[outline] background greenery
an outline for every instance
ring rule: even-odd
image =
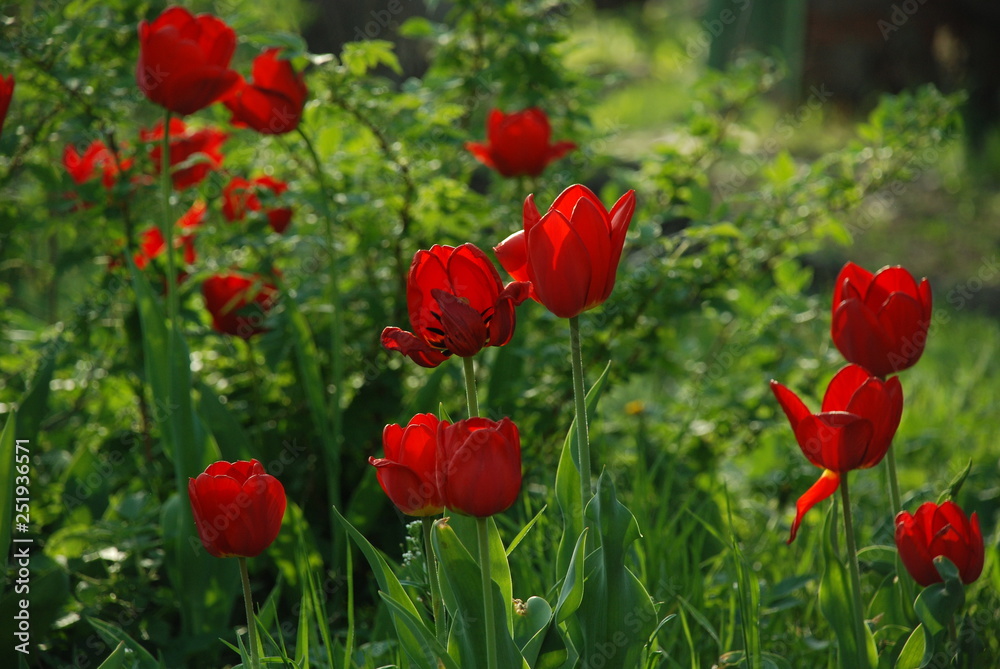
[[[574,181],[591,185],[609,205],[626,189],[636,188],[639,202],[612,300],[582,317],[590,382],[611,361],[609,382],[592,427],[596,463],[608,470],[644,532],[632,556],[662,618],[676,614],[656,635],[650,667],[737,666],[747,624],[757,629],[770,666],[833,666],[832,634],[817,608],[821,513],[811,513],[796,544],[785,546],[794,501],[819,474],[800,454],[766,383],[775,377],[817,404],[826,382],[843,363],[828,335],[830,281],[847,258],[871,269],[900,263],[935,286],[935,323],[922,361],[902,375],[906,404],[895,446],[906,508],[936,498],[971,459],[972,468],[958,501],[978,513],[987,539],[987,570],[969,590],[965,612],[985,646],[983,667],[1000,662],[1000,570],[996,567],[998,346],[996,189],[966,168],[958,95],[944,96],[929,87],[884,99],[866,119],[845,118],[829,101],[774,95],[785,71],[779,60],[746,54],[719,73],[687,49],[705,28],[687,9],[667,1],[609,15],[576,3],[466,1],[407,21],[400,31],[420,46],[429,66],[419,77],[403,77],[389,42],[352,43],[331,57],[311,57],[287,16],[251,2],[184,3],[225,18],[242,38],[235,65],[244,71],[262,45],[284,44],[309,71],[311,98],[302,127],[317,145],[332,191],[346,347],[334,352],[345,370],[343,450],[333,466],[342,494],[334,501],[323,472],[330,455],[315,425],[295,348],[290,301],[306,317],[323,379],[330,374],[330,290],[319,194],[301,139],[234,131],[224,150],[226,174],[270,173],[289,182],[296,213],[287,236],[271,235],[263,222],[231,227],[220,216],[221,174],[198,187],[211,212],[198,241],[199,260],[180,289],[198,416],[211,432],[203,459],[256,457],[285,484],[291,506],[275,547],[252,562],[255,590],[275,642],[315,663],[377,667],[397,662],[391,629],[364,562],[349,563],[328,511],[331,502],[400,568],[416,593],[425,579],[405,524],[382,494],[365,459],[380,454],[381,427],[442,405],[454,416],[464,405],[458,364],[423,370],[378,348],[383,326],[407,324],[402,289],[412,252],[435,243],[493,246],[520,226],[520,204],[530,191],[542,205]],[[167,667],[220,667],[235,663],[233,627],[241,620],[235,565],[225,560],[203,592],[177,592],[160,516],[176,500],[173,466],[160,434],[158,406],[149,389],[135,293],[125,271],[111,263],[153,219],[155,188],[75,186],[61,165],[62,148],[100,138],[137,154],[136,172],[149,171],[137,134],[160,116],[135,88],[136,24],[162,10],[160,2],[30,2],[5,10],[0,72],[17,72],[17,90],[0,142],[0,412],[17,415],[16,436],[32,443],[32,627],[38,651],[20,661],[29,667],[98,667],[123,633]],[[522,433],[525,479],[523,497],[497,521],[506,541],[553,498],[554,471],[572,400],[564,325],[533,303],[521,307],[514,341],[481,357],[482,404],[492,416],[512,415]],[[534,180],[504,180],[474,163],[462,143],[482,139],[485,114],[494,106],[509,110],[537,104],[550,113],[555,139],[572,138],[581,148]],[[219,268],[259,269],[279,266],[290,292],[252,347],[212,332],[197,286]],[[552,593],[558,520],[547,510],[511,556],[515,597]],[[891,545],[892,523],[883,469],[852,475],[861,545]],[[762,594],[756,620],[741,615],[731,534]],[[869,617],[886,621],[885,647],[892,645],[879,560],[863,563]],[[218,105],[194,116],[192,123],[226,126],[228,115]],[[0,599],[0,619],[10,620],[16,601],[9,580]],[[189,553],[183,570],[206,570],[212,559],[199,549]],[[174,208],[180,214],[195,195],[182,192]],[[147,655],[132,651],[129,662],[146,667]],[[74,207],[69,191],[93,206]],[[305,600],[317,611],[300,621]],[[180,612],[198,610],[198,625]]]

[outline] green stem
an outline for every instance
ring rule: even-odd
[[[251,383],[251,405],[249,414],[253,416],[257,416],[263,407],[260,390],[260,383],[254,349],[251,338],[245,339],[247,355],[247,365]],[[252,436],[253,444],[255,450],[254,457],[263,457],[263,453],[262,434],[260,429],[261,425],[257,424]]]
[[[330,203],[332,196],[327,184],[321,160],[311,140],[301,127],[296,127],[297,132],[304,144],[311,159],[320,191],[320,204],[325,224],[325,240],[329,263],[328,267],[332,314],[330,333],[331,389],[330,408],[332,437],[329,446],[326,461],[327,484],[330,504],[339,508],[340,504],[340,488],[339,471],[343,431],[343,414],[341,406],[342,381],[344,377],[343,361],[344,339],[342,318],[342,300],[339,288],[338,275],[338,258]],[[339,528],[331,518],[334,536],[338,536]]]
[[[479,409],[477,393],[474,364],[472,356],[462,358],[464,366],[464,373],[468,413],[468,417],[479,417]]]
[[[421,517],[423,535],[424,553],[429,584],[436,637],[443,647],[447,647],[447,633],[442,606],[442,600],[436,558],[432,550],[431,537],[431,530],[434,520],[430,517]]]
[[[355,640],[355,620],[354,597],[353,561],[352,544],[349,542],[344,542],[346,553],[347,608],[347,617],[348,621],[347,632],[347,637],[344,650],[344,667],[351,667]]]
[[[893,518],[902,510],[901,499],[899,489],[894,449],[890,446],[885,458]],[[900,593],[904,611],[911,622],[916,621],[912,606],[914,599],[913,587],[910,579],[902,575],[905,569],[897,552],[896,563],[897,580],[900,584]]]
[[[848,485],[848,474],[844,473],[840,482],[840,487],[842,498],[845,531],[848,553],[848,564],[852,583],[854,606],[855,632],[857,641],[858,663],[858,668],[869,667],[867,652],[867,636],[865,632],[865,625],[860,576],[860,571],[858,562],[856,542],[854,534]]]
[[[580,513],[582,518],[583,510],[592,494],[591,468],[589,441],[589,432],[586,409],[586,396],[584,387],[582,353],[581,348],[579,325],[579,315],[569,318],[571,345],[571,357],[573,381],[573,390],[575,405],[577,448],[581,494],[581,506]]]
[[[482,584],[484,607],[485,633],[487,652],[487,669],[497,669],[497,657],[494,616],[492,604],[492,581],[490,571],[489,540],[488,535],[488,518],[480,517],[476,519],[477,523],[478,547],[482,578]]]
[[[166,279],[167,313],[170,324],[170,329],[168,333],[168,360],[173,360],[173,353],[176,345],[175,338],[175,333],[179,327],[178,318],[179,309],[176,291],[176,273],[175,256],[173,240],[174,222],[171,215],[170,199],[172,190],[172,182],[170,172],[170,128],[171,114],[170,110],[165,110],[163,132],[161,143],[161,172],[160,176],[161,198],[161,212],[160,229],[165,245],[165,252],[167,256],[167,274]]]
[[[238,557],[239,566],[240,570],[243,589],[248,626],[248,643],[250,647],[250,660],[252,669],[260,669],[260,661],[257,644],[256,626],[256,622],[253,610],[252,597],[247,566],[247,559],[244,557]]]

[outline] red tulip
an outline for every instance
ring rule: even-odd
[[[515,502],[521,487],[521,463],[519,434],[516,425],[507,417],[496,423],[486,418],[474,417],[450,425],[443,421],[438,427],[438,463],[437,484],[445,507],[455,512],[478,517],[485,517],[504,511]]]
[[[0,130],[1,132],[6,117],[10,102],[12,98],[15,85],[15,76],[12,74],[5,78],[1,73],[0,76]]]
[[[172,179],[174,188],[180,190],[196,185],[204,179],[210,171],[220,168],[223,160],[221,145],[227,139],[228,135],[214,128],[191,130],[179,119],[170,119],[169,160],[172,169]],[[162,121],[156,124],[152,130],[141,130],[141,141],[153,143],[148,152],[156,173],[160,173],[162,151],[163,125]]]
[[[609,213],[593,192],[581,185],[574,185],[562,191],[544,216],[540,215],[531,194],[524,202],[524,228],[507,238],[494,249],[500,263],[517,281],[531,281],[531,297],[542,304],[558,317],[570,318],[605,302],[615,285],[616,274],[629,224],[635,207],[634,191],[629,191],[620,198]]]
[[[233,177],[223,191],[222,213],[229,222],[244,220],[248,211],[259,211],[263,208],[257,193],[262,188],[272,191],[275,196],[280,195],[288,190],[287,184],[269,176],[261,176],[250,180],[240,177]],[[272,230],[280,234],[286,230],[291,221],[292,211],[291,207],[275,207],[264,210]]]
[[[241,79],[239,84],[223,102],[232,113],[231,123],[238,127],[249,127],[263,134],[283,134],[294,130],[299,124],[308,92],[302,73],[296,73],[288,60],[278,58],[281,49],[272,48],[255,57],[252,68],[252,83]]]
[[[917,362],[923,352],[931,317],[932,301],[931,288],[926,278],[918,284],[911,274],[901,267],[885,267],[873,275],[853,263],[848,262],[837,277],[832,306],[831,333],[836,346],[848,361],[864,366],[878,376],[883,377],[910,367]]]
[[[231,462],[215,462],[196,478],[189,478],[188,492],[196,527],[202,544],[209,553],[216,557],[255,557],[265,550],[278,535],[286,506],[286,499],[283,487],[276,478],[266,473],[261,463],[256,460]]]
[[[507,115],[498,109],[494,109],[490,112],[487,123],[487,144],[467,142],[465,146],[477,160],[506,177],[519,176],[539,176],[548,164],[562,157],[577,146],[571,141],[560,141],[550,145],[551,129],[547,115],[540,109],[534,107]]]
[[[182,7],[169,7],[151,24],[144,20],[140,22],[138,30],[140,43],[136,77],[138,85],[149,100],[177,114],[186,115],[200,110],[225,96],[240,80],[239,74],[228,67],[236,46],[235,32],[219,18],[206,14],[194,16]]]
[[[494,265],[480,249],[469,243],[456,247],[435,245],[429,250],[420,250],[415,254],[408,274],[407,287],[408,310],[413,334],[394,327],[386,327],[381,336],[382,345],[388,350],[398,351],[425,367],[435,367],[453,354],[462,357],[473,356],[486,346],[503,346],[511,340],[515,325],[515,306],[527,299],[528,285],[515,281],[505,287]]]
[[[204,202],[196,201],[189,209],[176,223],[182,233],[174,238],[174,247],[184,249],[184,263],[193,264],[196,260],[196,254],[194,246],[194,230],[202,224],[207,208]],[[139,241],[139,251],[134,255],[133,259],[138,269],[143,269],[166,249],[166,243],[159,227],[153,226],[141,233]]]
[[[121,170],[129,169],[133,163],[132,159],[117,159],[108,147],[100,140],[94,140],[87,148],[81,156],[72,144],[65,147],[63,155],[63,165],[75,183],[81,185],[91,180],[95,175],[95,170],[100,169],[102,174],[102,183],[105,189],[112,189]]]
[[[841,474],[856,469],[870,468],[879,463],[889,448],[901,417],[903,399],[901,385],[896,377],[884,382],[858,365],[847,365],[835,375],[827,388],[820,413],[814,415],[799,398],[781,383],[771,380],[771,388],[789,420],[802,452],[811,463],[824,470],[820,478],[796,503],[796,514],[788,544],[794,540],[803,515],[817,503],[830,496],[838,488]]]
[[[435,515],[443,511],[443,503],[436,482],[437,462],[437,431],[440,421],[432,414],[416,414],[405,428],[395,424],[387,425],[383,432],[384,458],[369,457],[369,463],[376,467],[376,474],[381,488],[402,513],[413,516],[426,516]]]
[[[277,301],[277,288],[256,275],[225,274],[212,276],[205,280],[202,286],[206,307],[212,316],[214,329],[220,333],[238,336],[246,340],[252,336],[266,331],[263,324],[267,314]]]
[[[922,504],[913,515],[903,510],[896,517],[895,541],[903,564],[916,582],[925,587],[943,581],[933,562],[934,558],[943,556],[952,562],[958,569],[961,581],[966,584],[972,583],[981,575],[984,565],[984,542],[976,512],[969,519],[959,506],[949,500],[940,505],[929,502]]]

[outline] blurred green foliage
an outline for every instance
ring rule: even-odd
[[[668,38],[572,3],[459,1],[449,6],[444,20],[410,19],[400,32],[424,43],[430,66],[424,76],[401,81],[390,42],[351,43],[339,54],[309,54],[293,20],[250,3],[191,3],[231,22],[242,36],[235,67],[244,71],[261,45],[283,44],[307,72],[311,95],[301,130],[316,144],[333,196],[337,267],[327,272],[321,198],[302,139],[231,130],[223,171],[175,199],[177,215],[199,197],[209,204],[209,217],[197,240],[199,258],[180,288],[184,337],[191,350],[192,402],[221,458],[256,457],[283,482],[291,502],[282,536],[253,566],[255,587],[274,652],[307,664],[374,667],[398,661],[388,616],[367,568],[346,569],[345,547],[333,541],[321,445],[295,354],[290,307],[278,307],[251,346],[213,332],[198,289],[201,280],[223,268],[280,273],[318,345],[315,362],[326,380],[337,355],[343,367],[344,450],[337,467],[345,517],[402,569],[402,585],[418,600],[427,582],[404,525],[380,491],[366,458],[380,453],[381,427],[438,407],[459,415],[465,402],[457,363],[426,371],[380,350],[377,337],[384,325],[406,326],[405,275],[413,252],[436,243],[492,246],[521,226],[521,202],[530,191],[542,207],[572,182],[588,183],[609,204],[633,187],[639,201],[612,299],[581,319],[591,383],[611,359],[608,385],[591,430],[596,455],[644,533],[630,554],[665,623],[648,649],[648,667],[738,666],[745,639],[757,637],[768,667],[824,666],[832,661],[831,633],[817,607],[821,525],[816,512],[793,547],[783,546],[794,500],[815,479],[767,389],[771,376],[815,398],[841,363],[828,338],[828,299],[816,282],[854,239],[863,262],[907,262],[924,237],[885,224],[887,210],[906,209],[956,184],[956,106],[960,100],[926,89],[888,98],[857,128],[828,131],[829,103],[820,89],[789,110],[768,102],[784,68],[768,58],[742,59],[726,72],[704,71],[684,52],[690,21]],[[4,10],[0,71],[17,73],[16,96],[0,139],[0,412],[18,410],[17,437],[32,439],[32,531],[39,544],[32,594],[40,646],[31,666],[96,666],[115,649],[117,629],[167,667],[219,667],[237,655],[220,643],[240,621],[235,565],[201,593],[178,593],[168,573],[161,515],[176,486],[145,364],[136,296],[126,272],[113,261],[132,251],[157,209],[155,187],[123,179],[109,194],[96,182],[74,185],[61,165],[63,149],[100,139],[137,160],[128,177],[152,169],[138,133],[160,117],[135,87],[136,24],[163,8],[144,0],[40,0]],[[934,498],[971,457],[973,467],[960,499],[978,512],[989,536],[986,573],[967,593],[966,624],[976,627],[988,658],[1000,658],[1000,571],[996,566],[996,383],[1000,325],[941,297],[925,358],[903,378],[907,402],[896,445],[906,506]],[[510,345],[480,355],[482,403],[491,416],[513,416],[523,433],[525,484],[521,502],[496,520],[505,542],[548,504],[511,556],[514,598],[558,595],[553,562],[559,538],[552,485],[572,400],[565,324],[529,302]],[[573,139],[581,148],[534,180],[505,180],[477,165],[462,145],[483,138],[486,113],[538,104],[546,109],[556,138]],[[274,235],[263,218],[232,226],[220,216],[220,194],[230,176],[261,173],[286,180],[295,215],[287,235]],[[862,545],[891,545],[892,522],[880,468],[852,480]],[[870,617],[899,623],[884,597],[882,562],[873,559],[864,573]],[[202,611],[222,612],[197,633],[182,634],[178,598],[194,598]],[[330,275],[338,277],[346,346],[330,351]],[[958,184],[947,192],[971,206],[954,215],[968,221],[983,204]],[[738,597],[750,578],[760,589],[756,621]],[[227,127],[227,113],[216,105],[188,121]],[[980,267],[960,267],[948,277],[969,290]],[[198,571],[211,558],[197,549],[182,568]],[[15,604],[9,582],[0,599],[5,620]],[[951,220],[938,206],[920,230]],[[153,287],[163,282],[159,261],[145,271]],[[631,69],[652,49],[651,72]],[[150,660],[123,650],[135,667]]]

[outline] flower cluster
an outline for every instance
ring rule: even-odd
[[[798,501],[788,543],[794,540],[803,516],[814,505],[834,493],[846,472],[876,466],[888,452],[902,415],[903,395],[899,378],[887,376],[913,366],[923,353],[931,320],[932,294],[927,278],[919,282],[903,267],[886,267],[873,274],[852,263],[847,263],[836,278],[832,305],[831,336],[837,348],[851,364],[836,374],[829,384],[819,413],[812,413],[798,397],[782,384],[772,380],[771,388],[788,419],[803,454],[812,464],[824,470],[820,478]],[[918,583],[925,586],[942,580],[932,561],[942,556],[954,562],[966,584],[977,579],[983,568],[983,541],[975,513],[970,521],[959,507],[949,500],[940,506],[925,502],[914,515],[900,509],[896,519],[896,542],[903,564]]]

